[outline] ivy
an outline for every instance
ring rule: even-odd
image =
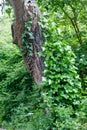
[[[33,33],[31,31],[31,21],[27,21],[25,24],[25,29],[23,34],[22,35],[22,44],[24,45],[25,49],[25,50],[21,52],[25,55],[26,54],[28,54],[30,56],[32,56],[32,50],[33,52],[32,43],[33,45],[32,41],[34,38]]]
[[[71,104],[73,107],[73,105],[75,106],[79,105],[80,101],[79,99],[80,99],[81,86],[80,79],[77,73],[77,68],[75,66],[75,56],[71,49],[71,47],[65,43],[57,42],[55,43],[45,43],[45,45],[43,47],[43,57],[45,57],[45,63],[44,61],[45,66],[44,75],[45,83],[47,91],[47,95],[51,96],[53,101],[52,102],[56,103],[58,105],[64,105],[66,106]]]

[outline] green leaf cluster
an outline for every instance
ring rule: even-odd
[[[48,95],[53,97],[53,101],[55,104],[55,101],[57,105],[77,105],[79,104],[79,100],[81,96],[81,84],[79,80],[80,80],[76,70],[78,69],[75,66],[75,56],[73,52],[72,51],[70,46],[66,45],[66,43],[57,42],[55,43],[45,43],[45,45],[43,47],[43,55],[45,58],[45,63],[44,61],[45,66],[44,75],[46,76],[44,76],[46,84],[46,89],[50,91],[46,92],[48,93]]]

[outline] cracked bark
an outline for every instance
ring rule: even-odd
[[[31,31],[33,31],[34,37],[32,45],[33,45],[33,54],[32,58],[31,63],[28,62],[29,58],[27,54],[22,56],[27,69],[29,73],[31,73],[32,76],[35,82],[38,83],[42,81],[42,74],[43,64],[42,59],[38,56],[38,52],[41,51],[41,47],[43,42],[41,33],[41,29],[39,25],[38,25],[38,18],[36,22],[37,22],[37,23],[34,23],[34,26],[32,22],[32,26]],[[26,12],[24,10],[24,4],[23,0],[9,0],[9,1],[12,6],[14,11],[15,21],[15,32],[14,32],[17,39],[17,43],[16,44],[23,50],[25,50],[25,46],[22,44],[22,40],[21,38],[25,28],[24,27],[25,23],[24,16]],[[38,48],[40,49],[37,49],[36,45],[38,44]],[[30,0],[34,2],[36,1],[32,0]]]

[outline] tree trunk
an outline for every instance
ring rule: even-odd
[[[35,0],[9,0],[9,1],[13,8],[14,12],[15,20],[13,24],[12,25],[12,30],[13,42],[17,44],[23,52],[27,51],[26,52],[25,54],[22,54],[24,62],[25,62],[26,67],[28,71],[32,76],[35,82],[38,83],[42,81],[42,74],[43,64],[42,59],[38,56],[38,52],[41,51],[41,47],[43,42],[41,32],[41,28],[38,23],[39,17],[39,10],[35,2]],[[31,23],[30,26],[30,30],[27,29],[28,33],[33,35],[33,39],[30,39],[28,35],[26,35],[25,39],[25,43],[27,39],[27,41],[28,47],[32,47],[32,55],[30,55],[30,53],[28,49],[23,43],[22,35],[24,34],[26,30],[25,25],[25,24],[27,21]]]

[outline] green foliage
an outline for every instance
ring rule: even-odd
[[[75,56],[71,49],[71,47],[65,43],[60,42],[52,43],[49,42],[49,43],[46,42],[43,47],[43,55],[45,59],[44,66],[45,64],[44,76],[43,80],[44,82],[45,92],[43,93],[44,101],[47,105],[48,108],[52,115],[53,128],[54,130],[61,129],[59,130],[68,129],[74,129],[77,127],[75,126],[79,127],[80,124],[77,122],[75,122],[73,118],[74,114],[75,111],[80,104],[81,94],[81,85],[79,77],[77,73],[77,69],[75,66]],[[68,106],[72,106],[73,108],[72,110],[68,108],[70,107]],[[73,112],[71,111],[73,110]],[[78,124],[78,126],[76,125]],[[62,122],[63,121],[65,122]]]
[[[78,68],[78,72],[81,78],[82,87],[83,87],[85,91],[84,90],[84,94],[87,94],[86,92],[87,86],[87,43],[85,43],[80,47],[75,51],[75,52],[77,56],[76,60],[76,64]]]
[[[6,21],[4,21],[4,23],[7,22],[7,26],[3,26],[2,27],[3,23],[0,24],[2,33],[2,36],[0,40],[0,75],[0,125],[5,124],[5,122],[9,122],[8,123],[12,122],[15,127],[16,123],[16,121],[18,110],[21,106],[26,111],[25,114],[27,113],[26,108],[28,103],[31,99],[30,97],[32,90],[33,82],[31,77],[26,70],[24,64],[22,60],[22,57],[19,50],[16,46],[11,43],[11,37],[10,39],[11,34],[9,31],[7,34],[7,27],[9,30],[10,24],[8,20]],[[23,113],[19,116],[23,115],[24,110],[19,111]],[[31,107],[28,107],[28,111],[30,108]],[[14,123],[13,121],[14,118]],[[21,123],[22,125],[22,120]],[[16,114],[16,118],[15,116]],[[19,118],[21,118],[20,116]],[[19,122],[20,124],[20,121]]]
[[[75,62],[77,63],[75,65],[78,69],[78,74],[80,75],[81,81],[82,86],[85,91],[84,93],[86,93],[87,79],[86,68],[87,64],[86,66],[87,57],[86,54],[87,42],[86,44],[87,38],[86,36],[87,32],[86,28],[87,24],[86,11],[87,2],[78,0],[80,1],[75,0],[71,1],[67,0],[53,0],[55,1],[49,0],[43,1],[38,0],[38,3],[43,5],[42,11],[43,11],[42,19],[43,23],[42,27],[44,31],[43,31],[45,39],[45,41],[49,42],[48,41],[53,43],[58,41],[65,42],[70,46],[72,47],[72,49],[76,56]],[[83,7],[84,5],[84,9]]]
[[[27,104],[31,101],[30,94],[31,96],[33,82],[31,77],[29,75],[24,66],[22,61],[21,56],[18,50],[15,46],[13,47],[8,45],[3,44],[0,53],[3,57],[3,59],[1,59],[1,66],[2,66],[0,70],[0,114],[1,112],[0,118],[1,118],[0,122],[3,122],[4,126],[6,121],[7,122],[9,123],[12,122],[13,126],[18,125],[19,125],[21,121],[21,125],[22,123],[21,117],[25,120],[22,121],[24,121],[28,119],[26,118],[23,118],[23,116],[25,117],[25,116],[28,112],[30,108],[30,107],[27,108]],[[7,50],[7,45],[8,47],[8,49]],[[19,114],[21,115],[19,116],[18,114]],[[1,52],[3,51],[4,53]],[[27,109],[25,109],[26,107]],[[17,112],[21,112],[19,113]],[[18,119],[18,123],[17,121]]]
[[[82,109],[78,110],[76,106],[82,107],[83,106],[79,106],[82,97],[81,90],[82,92],[81,85],[82,83],[82,86],[85,90],[83,93],[86,94],[86,86],[87,81],[86,70],[86,52],[87,48],[85,43],[86,39],[86,35],[87,33],[85,29],[86,28],[86,24],[85,20],[86,20],[85,14],[86,12],[85,7],[83,10],[82,7],[84,5],[84,8],[87,3],[86,1],[85,6],[83,2],[79,1],[79,5],[77,0],[73,1],[59,1],[61,0],[55,1],[56,0],[52,1],[47,0],[45,1],[41,1],[37,0],[43,5],[44,9],[42,9],[43,13],[43,15],[42,20],[43,24],[40,23],[43,29],[43,33],[45,40],[45,44],[43,47],[43,54],[42,54],[45,60],[44,65],[45,63],[45,67],[44,74],[45,74],[44,81],[45,82],[44,89],[45,93],[44,91],[42,94],[44,98],[44,101],[47,105],[49,111],[52,115],[51,119],[52,126],[50,126],[51,129],[56,130],[61,130],[65,129],[68,130],[68,129],[72,130],[76,129],[78,130],[82,129],[83,130],[87,129],[86,123],[87,118],[86,118],[85,114],[86,110],[84,113]],[[85,124],[83,121],[82,123],[81,116],[86,121],[86,122]],[[79,33],[79,39],[78,37],[77,31]],[[84,16],[84,21],[82,21],[82,20]],[[76,30],[78,30],[79,27],[79,32]],[[86,104],[83,105],[86,107]],[[74,18],[76,18],[76,22],[75,20]],[[82,38],[82,42],[80,41]],[[81,11],[81,13],[78,12]],[[73,53],[72,51],[73,48]],[[80,76],[77,75],[79,74]],[[71,105],[72,107],[69,106]]]
[[[57,42],[55,43],[45,43],[44,47],[43,48],[43,54],[45,58],[45,63],[44,61],[45,67],[44,73],[45,77],[46,87],[49,91],[47,95],[49,95],[53,97],[53,101],[52,102],[56,103],[58,105],[75,105],[79,104],[80,95],[81,89],[81,85],[79,79],[79,77],[76,71],[78,69],[75,66],[75,57],[73,52],[72,51],[70,46],[66,45],[66,43]]]
[[[45,44],[43,46],[43,53],[40,55],[43,55],[45,68],[44,72],[44,76],[42,84],[36,85],[32,82],[32,79],[26,70],[22,60],[22,57],[19,50],[16,46],[11,43],[11,32],[9,32],[10,28],[10,22],[8,22],[7,16],[3,22],[0,21],[0,31],[1,35],[0,42],[0,125],[6,126],[8,130],[87,130],[87,97],[83,98],[82,94],[86,95],[87,79],[86,70],[87,72],[87,58],[86,54],[87,54],[86,36],[87,32],[86,27],[87,22],[86,21],[86,10],[85,10],[87,2],[74,0],[73,1],[65,0],[53,0],[55,1],[49,0],[44,1],[42,0],[38,0],[42,11],[42,17],[39,23],[42,27]],[[25,25],[25,30],[22,36],[22,42],[25,47],[25,51],[21,50],[24,55],[28,52],[30,57],[32,54],[32,42],[27,42],[34,39],[30,30],[31,22],[28,21]],[[71,20],[77,20],[76,21],[75,26],[78,25],[80,31],[79,35],[81,38],[83,43],[80,45],[78,41],[77,35],[74,29]],[[12,14],[8,6],[7,11],[8,15]],[[76,15],[74,19],[74,13],[72,7],[75,9]],[[84,91],[81,87],[81,83],[84,89]]]
[[[28,54],[29,57],[32,56],[32,52],[33,50],[32,45],[32,41],[34,38],[33,33],[31,31],[31,21],[27,21],[25,24],[25,30],[23,34],[22,35],[22,43],[25,47],[25,50],[22,51],[23,55]]]

